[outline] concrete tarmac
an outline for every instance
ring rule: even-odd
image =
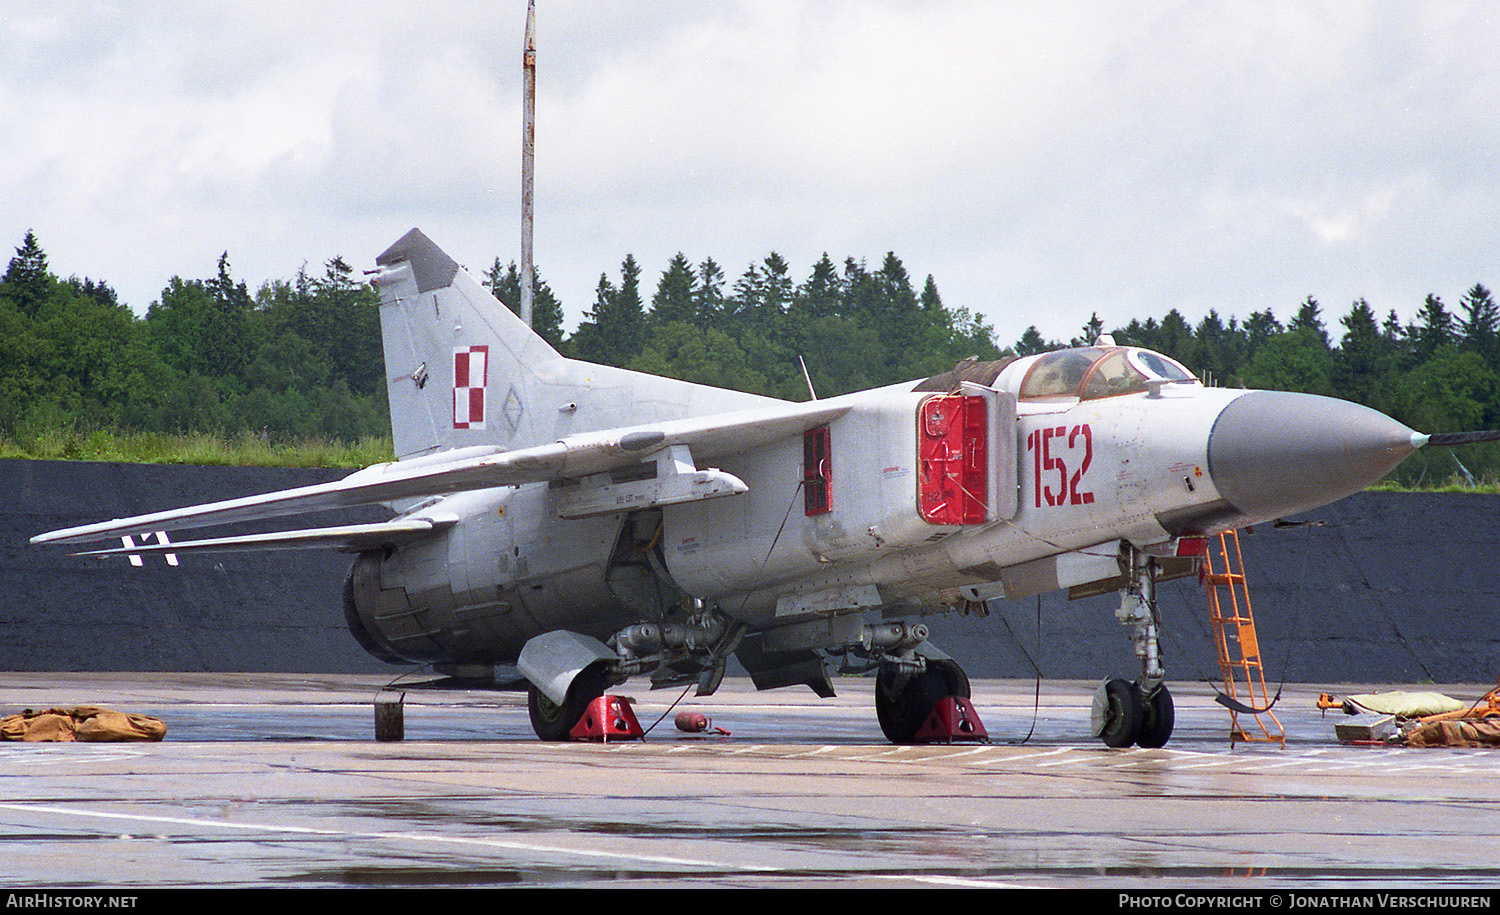
[[[87,888],[178,887],[1068,887],[1176,891],[1181,888],[1492,891],[1500,885],[1500,812],[1495,751],[1340,745],[1314,698],[1330,685],[1287,685],[1276,709],[1287,744],[1229,744],[1229,716],[1206,686],[1174,683],[1178,728],[1166,750],[1108,750],[1088,736],[1091,682],[1033,681],[975,680],[974,701],[992,742],[896,748],[882,740],[872,709],[873,680],[839,679],[839,698],[821,701],[805,691],[755,692],[746,680],[730,680],[709,700],[624,686],[644,727],[665,716],[643,743],[545,744],[532,738],[521,691],[405,692],[405,740],[374,741],[372,701],[387,678],[354,674],[0,674],[0,712],[92,703],[161,717],[168,737],[157,744],[0,744],[0,881],[10,887]],[[681,734],[671,720],[681,710],[702,711],[728,735]],[[1488,685],[1429,686],[1459,698],[1478,698]]]

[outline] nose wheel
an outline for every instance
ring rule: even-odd
[[[1175,722],[1175,709],[1171,694],[1164,683],[1159,683],[1152,689],[1144,689],[1139,682],[1113,678],[1101,685],[1094,697],[1092,714],[1093,734],[1109,747],[1122,748],[1134,745],[1144,748],[1159,748],[1165,745],[1171,736]]]
[[[1140,730],[1136,736],[1135,742],[1137,746],[1151,749],[1163,747],[1170,738],[1175,724],[1175,710],[1171,695],[1164,683],[1159,683],[1153,691],[1146,692],[1143,696],[1143,716]]]

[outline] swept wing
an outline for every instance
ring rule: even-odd
[[[589,476],[643,461],[664,447],[687,446],[696,460],[707,460],[751,450],[829,422],[850,408],[833,400],[725,413],[580,434],[548,444],[506,451],[481,447],[417,460],[374,465],[337,481],[68,528],[37,535],[30,542],[72,544],[140,534],[197,528],[483,489]],[[412,537],[431,532],[432,528],[398,529],[385,525],[366,525],[218,539],[218,549],[277,548],[313,545],[358,545],[359,538]],[[168,552],[173,550],[135,548],[102,553]],[[171,545],[179,552],[191,551],[191,542]]]

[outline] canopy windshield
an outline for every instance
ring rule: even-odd
[[[1177,362],[1155,352],[1131,347],[1083,347],[1052,352],[1039,357],[1031,367],[1021,385],[1019,395],[1021,399],[1068,398],[1093,399],[1147,391],[1149,381],[1195,381],[1194,376]]]

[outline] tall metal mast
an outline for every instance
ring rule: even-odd
[[[533,253],[534,208],[533,204],[534,182],[535,91],[536,75],[535,16],[535,0],[528,0],[523,57],[523,81],[524,87],[522,155],[522,227],[520,281],[520,317],[530,327],[533,323],[534,279]]]

